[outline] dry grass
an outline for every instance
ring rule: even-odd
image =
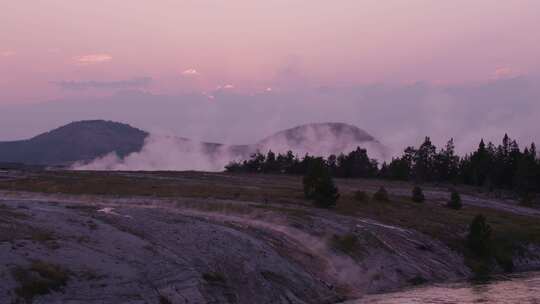
[[[192,198],[212,198],[263,202],[271,199],[273,202],[290,203],[303,203],[303,191],[295,185],[301,182],[299,177],[248,175],[233,175],[213,173],[176,172],[144,173],[100,172],[78,172],[62,171],[60,172],[43,172],[42,175],[7,181],[0,181],[0,189],[47,193],[86,194],[121,196],[183,197]]]
[[[215,198],[241,202],[206,204],[195,201],[191,207],[207,211],[226,212],[241,214],[252,213],[253,209],[270,210],[292,217],[306,218],[310,212],[295,210],[286,206],[312,206],[303,196],[301,177],[295,176],[188,172],[92,172],[46,171],[30,177],[8,181],[0,181],[0,189],[53,193],[82,194],[101,194],[126,197],[135,196],[201,198]],[[392,182],[377,180],[349,179],[338,179],[336,183],[342,195],[333,211],[343,214],[373,219],[384,223],[414,229],[443,241],[455,248],[461,248],[463,236],[473,217],[478,214],[485,214],[498,239],[525,242],[531,241],[540,242],[540,221],[536,218],[521,216],[493,209],[467,206],[458,211],[449,209],[428,200],[423,204],[418,204],[411,201],[409,197],[390,196],[390,201],[367,200],[360,202],[355,198],[355,191],[364,191],[371,194],[382,186],[390,190],[395,187],[412,189],[413,185],[405,182]],[[275,206],[276,202],[282,204],[283,208]],[[424,190],[431,190],[426,185]]]

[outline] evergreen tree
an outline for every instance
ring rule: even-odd
[[[420,181],[431,181],[433,176],[433,168],[436,151],[436,147],[431,143],[430,137],[425,137],[425,139],[414,155],[413,161],[414,159],[413,173],[415,180]]]
[[[534,143],[530,146],[521,151],[517,142],[505,134],[501,144],[496,147],[490,141],[487,145],[481,140],[476,151],[461,158],[455,154],[455,149],[453,139],[449,140],[444,148],[437,151],[428,136],[419,148],[407,147],[401,156],[395,157],[388,163],[384,162],[379,170],[376,160],[369,158],[367,150],[359,147],[347,154],[331,155],[324,161],[331,176],[351,178],[370,178],[377,177],[385,179],[448,182],[454,183],[459,182],[470,185],[512,190],[526,198],[534,198],[535,193],[540,193],[540,163]],[[242,162],[230,162],[225,169],[230,172],[300,174],[305,175],[310,165],[316,158],[307,154],[301,159],[294,155],[292,151],[277,155],[271,151],[266,154],[262,154],[258,151]]]
[[[458,210],[462,208],[462,204],[460,194],[455,190],[451,192],[451,195],[450,200],[447,204],[448,207],[452,209]]]
[[[447,143],[444,149],[442,149],[435,155],[434,162],[434,179],[440,182],[446,182],[455,180],[458,174],[459,166],[459,157],[455,155],[455,148],[453,138],[447,142]]]
[[[415,186],[412,191],[412,200],[415,202],[421,203],[425,201],[425,197],[422,190],[419,186]]]
[[[305,197],[313,201],[316,206],[324,208],[328,208],[334,206],[339,196],[338,190],[334,183],[327,166],[322,158],[315,158],[310,161],[307,173],[303,179],[303,185]]]
[[[333,163],[335,160],[336,165],[335,172],[336,176],[348,178],[364,178],[373,177],[377,176],[378,170],[378,166],[376,160],[370,159],[367,153],[367,150],[357,147],[357,149],[353,151],[346,155],[342,154],[335,158],[331,158]]]
[[[483,140],[482,139],[477,150],[471,157],[472,177],[471,175],[472,185],[483,186],[486,182],[490,173],[491,165],[491,157],[489,153]]]
[[[266,156],[266,161],[264,165],[264,172],[267,173],[280,173],[280,165],[277,160],[276,154],[271,150],[269,150]]]
[[[476,256],[481,257],[488,257],[491,253],[491,228],[483,215],[476,215],[473,220],[469,227],[469,231],[467,237],[467,246]]]
[[[538,191],[537,177],[538,171],[537,165],[536,148],[533,142],[530,148],[525,148],[523,152],[520,156],[517,162],[517,167],[515,171],[513,183],[515,189],[520,196],[523,204],[528,205],[532,205],[535,198],[535,196],[533,193]]]
[[[332,154],[327,159],[327,165],[330,171],[333,176],[337,176],[337,159],[336,155]]]
[[[413,147],[407,147],[404,151],[402,156],[397,158],[393,158],[391,162],[388,167],[389,177],[390,179],[405,180],[410,180],[413,176],[413,166],[414,156],[416,153],[416,149]]]
[[[247,161],[246,166],[248,170],[248,172],[262,172],[263,170],[263,166],[266,160],[265,156],[258,151],[257,152],[251,155],[251,159]]]

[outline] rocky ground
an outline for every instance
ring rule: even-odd
[[[120,189],[117,194],[97,194],[92,191],[67,191],[60,183],[68,183],[73,190],[73,175],[43,176],[39,174],[17,174],[6,177],[0,193],[0,278],[0,303],[306,303],[336,303],[368,293],[384,292],[422,283],[463,280],[472,275],[461,253],[447,241],[433,237],[430,231],[407,224],[397,225],[395,220],[384,221],[368,212],[345,210],[324,210],[312,208],[304,202],[286,201],[279,195],[296,197],[285,190],[289,187],[295,189],[294,179],[284,178],[286,184],[278,186],[253,177],[218,176],[191,173],[186,175],[155,174],[151,176],[121,175],[137,187],[137,178],[148,178],[164,183],[171,180],[179,187],[189,185],[196,187],[198,195],[183,188],[186,195],[125,195]],[[231,191],[232,198],[225,197],[224,190],[211,185],[240,184],[241,194]],[[521,259],[520,265],[533,267],[538,260],[533,250]],[[62,180],[45,192],[39,185],[45,182],[49,188],[52,179]],[[251,195],[247,189],[266,193],[261,199]],[[30,192],[26,187],[29,178],[38,192]],[[388,188],[398,193],[403,186],[396,184]],[[200,193],[200,184],[212,186]],[[530,209],[529,217],[535,217],[535,209]],[[429,203],[439,208],[435,198]],[[343,183],[342,190],[353,186]],[[368,189],[374,185],[356,185]],[[429,195],[442,196],[440,191]],[[103,187],[113,187],[111,181]],[[124,189],[118,182],[114,187]],[[423,221],[419,212],[416,219]],[[224,180],[217,184],[215,178]],[[503,210],[506,217],[510,211]]]

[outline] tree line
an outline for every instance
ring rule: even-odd
[[[314,162],[323,164],[328,170],[332,177],[345,178],[377,178],[393,180],[413,181],[418,183],[425,182],[435,182],[470,185],[484,187],[490,190],[501,189],[515,191],[525,199],[532,199],[533,193],[540,193],[540,163],[534,142],[522,150],[516,141],[505,134],[501,143],[497,146],[491,142],[486,143],[482,139],[476,150],[463,156],[456,155],[454,142],[451,138],[445,146],[438,149],[427,136],[419,147],[408,146],[401,155],[381,164],[369,157],[367,150],[359,147],[347,154],[331,155],[326,158],[312,156],[307,154],[301,158],[290,151],[284,154],[276,154],[270,150],[266,155],[259,152],[253,154],[249,159],[238,162],[232,162],[226,166],[226,171],[233,172],[288,174],[305,175]]]

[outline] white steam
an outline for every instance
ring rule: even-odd
[[[367,134],[362,131],[351,126],[344,125],[337,132],[326,124],[320,124],[316,126],[310,125],[303,126],[292,133],[286,131],[267,138],[256,144],[243,146],[208,144],[168,135],[162,135],[152,134],[147,137],[141,151],[132,153],[123,158],[120,157],[114,152],[98,158],[90,162],[78,162],[71,169],[78,170],[144,171],[179,170],[222,171],[229,162],[247,159],[255,152],[267,153],[270,149],[276,153],[285,154],[288,150],[293,151],[300,159],[306,154],[326,157],[332,154],[348,153],[359,147],[367,149],[370,157],[381,160],[387,158],[386,148]]]
[[[271,150],[277,153],[285,153],[290,150],[302,158],[305,154],[328,157],[333,154],[338,156],[341,152],[346,154],[359,147],[367,149],[369,157],[380,160],[384,160],[388,157],[387,148],[366,133],[352,126],[342,125],[338,132],[332,128],[330,124],[319,124],[315,125],[306,125],[292,134],[281,132],[273,136],[267,138],[259,142],[255,147],[260,151],[267,151]]]
[[[223,170],[224,166],[236,157],[229,152],[227,147],[223,146],[218,148],[214,153],[208,153],[205,148],[204,144],[176,137],[152,134],[147,137],[141,151],[132,153],[121,159],[114,151],[102,157],[96,159],[89,163],[77,163],[72,168],[76,170],[101,170],[124,171],[147,171],[170,170],[185,170],[218,171]]]

